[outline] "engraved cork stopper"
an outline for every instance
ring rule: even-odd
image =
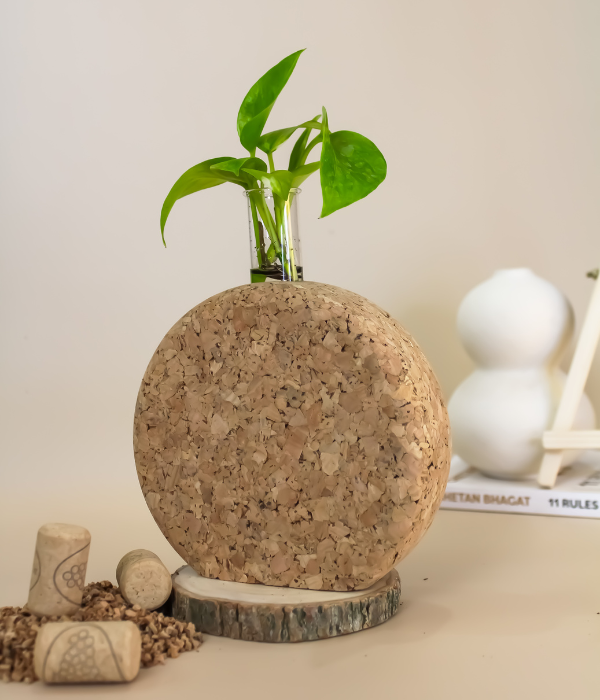
[[[133,680],[137,675],[140,667],[141,651],[141,635],[137,626],[131,621],[104,621],[100,622],[66,622],[48,623],[42,626],[37,636],[34,652],[34,667],[36,675],[46,683],[78,683],[125,682]]]
[[[143,549],[138,549],[130,552],[121,559],[117,567],[116,576],[122,595],[127,602],[132,605],[136,604],[148,610],[153,610],[164,604],[170,595],[172,587],[171,575],[161,561],[153,552]]]
[[[38,531],[27,607],[37,615],[57,616],[73,614],[80,608],[91,539],[89,531],[81,526],[59,523],[50,523],[42,526]]]

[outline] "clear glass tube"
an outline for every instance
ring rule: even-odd
[[[251,282],[264,282],[267,278],[285,281],[302,281],[303,273],[298,226],[298,196],[302,190],[295,188],[291,189],[287,201],[280,198],[269,189],[260,189],[246,190],[248,205],[251,264],[250,268]]]

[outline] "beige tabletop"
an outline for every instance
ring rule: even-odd
[[[316,698],[359,698],[517,700],[524,698],[596,700],[600,697],[600,521],[532,516],[441,511],[422,543],[398,566],[402,581],[402,606],[397,616],[382,626],[342,638],[298,644],[260,644],[206,636],[198,653],[188,653],[159,667],[141,671],[138,679],[129,685],[95,686],[0,685],[0,698],[71,697],[164,699],[187,697],[254,700]],[[138,490],[132,485],[122,489],[32,502],[26,494],[0,494],[0,605],[13,605],[25,603],[37,527],[48,521],[72,522],[87,527],[93,534],[87,580],[113,579],[117,562],[127,550],[140,547],[154,550],[172,571],[182,562],[157,529]]]

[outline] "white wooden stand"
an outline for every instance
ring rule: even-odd
[[[597,271],[588,274],[597,279],[574,355],[564,389],[551,430],[545,432],[543,436],[543,445],[545,452],[538,477],[538,484],[544,488],[554,488],[560,468],[564,451],[570,449],[600,449],[600,431],[573,431],[572,426],[585,386],[600,337],[600,283]]]

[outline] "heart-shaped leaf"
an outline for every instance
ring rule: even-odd
[[[367,196],[386,178],[387,164],[382,154],[372,141],[355,132],[347,131],[330,132],[325,108],[323,108],[323,144],[321,156],[321,184],[323,200],[322,218]]]
[[[320,168],[320,162],[315,162],[301,166],[292,172],[292,188],[298,187],[313,173]]]
[[[317,115],[314,119],[310,120],[299,125],[297,128],[308,128],[316,130],[323,130],[323,125],[317,120],[321,118],[321,115]]]
[[[285,86],[290,77],[303,50],[300,50],[285,58],[279,63],[268,71],[254,84],[245,97],[238,113],[237,126],[240,142],[252,154],[257,147],[260,137],[266,122],[277,98]]]
[[[278,147],[290,138],[290,136],[300,127],[289,127],[264,134],[260,137],[257,148],[267,154],[273,153]]]
[[[259,149],[267,154],[271,154],[281,145],[290,138],[297,129],[305,129],[308,135],[312,129],[322,129],[322,125],[317,121],[320,117],[320,114],[313,119],[294,127],[290,127],[263,134],[260,138],[257,147]]]
[[[268,167],[266,163],[259,158],[253,157],[244,157],[246,158],[232,159],[217,163],[211,166],[211,170],[215,170],[220,172],[231,173],[237,177],[240,176],[240,172],[241,168],[245,167],[257,170],[262,170],[267,171]]]
[[[194,166],[185,172],[175,183],[168,194],[162,206],[160,222],[162,239],[165,246],[164,230],[166,222],[170,212],[176,201],[190,194],[222,184],[228,181],[224,176],[211,169],[212,165],[218,163],[231,160],[231,157],[222,157],[208,160]]]
[[[267,173],[250,169],[243,169],[257,179],[261,180],[264,186],[269,187],[275,195],[279,196],[284,201],[288,199],[290,189],[292,188],[293,174],[286,170],[279,170],[271,173]]]

